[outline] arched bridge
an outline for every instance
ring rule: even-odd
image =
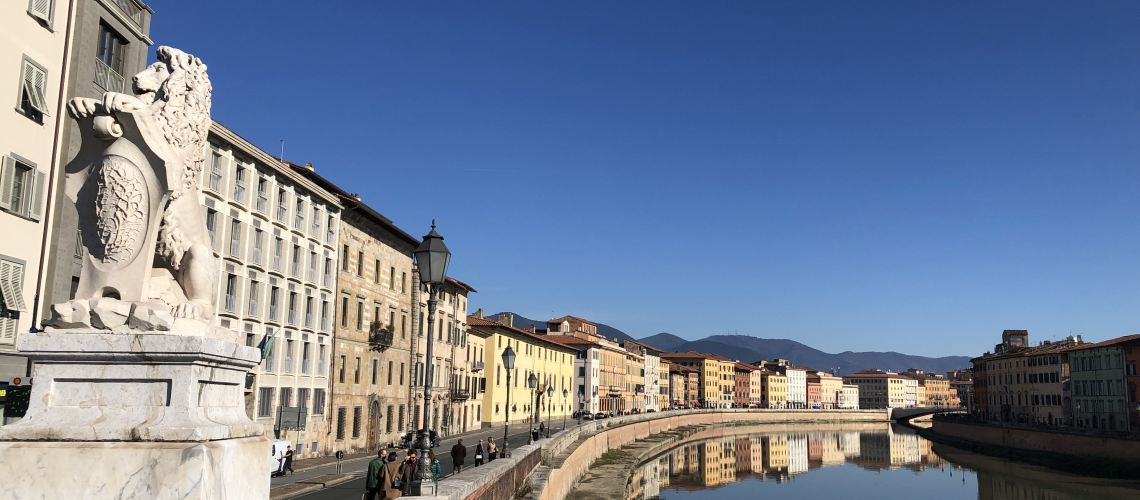
[[[938,413],[962,413],[966,410],[958,408],[892,408],[890,412],[890,419],[896,421],[901,421],[913,419],[913,418]]]

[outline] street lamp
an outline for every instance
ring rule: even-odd
[[[535,406],[535,418],[531,422],[531,428],[528,434],[528,440],[527,444],[533,444],[534,440],[534,430],[537,419],[537,410],[538,412],[537,404],[538,392],[533,390],[536,388],[538,380],[534,373],[531,373],[527,381],[527,385],[532,391],[533,396],[532,400]],[[528,413],[528,419],[530,416]]]
[[[505,415],[504,434],[502,452],[503,458],[509,458],[510,454],[508,446],[508,436],[510,412],[510,399],[511,373],[514,368],[516,354],[509,344],[502,354],[502,360],[507,372],[507,381]]]
[[[429,430],[431,415],[432,362],[434,345],[432,333],[439,289],[445,282],[447,269],[451,255],[443,241],[443,237],[436,232],[434,218],[431,231],[424,237],[422,242],[413,253],[419,271],[421,283],[428,287],[429,293],[428,299],[427,344],[425,365],[426,371],[424,382],[424,418],[419,441],[419,451],[418,468],[411,490],[412,495],[423,496],[434,496],[436,492],[436,484],[430,469],[429,456],[431,445]]]
[[[554,394],[553,383],[547,387],[547,396],[546,403],[548,411],[548,416],[547,423],[551,423],[552,405],[552,398]],[[546,437],[549,438],[550,436],[550,428],[549,424],[546,428]]]
[[[568,404],[568,389],[564,388],[563,390],[564,402],[564,407],[569,405]],[[569,409],[568,408],[564,408],[563,413],[564,413],[563,424],[563,430],[567,429],[566,428],[566,418],[565,409]]]

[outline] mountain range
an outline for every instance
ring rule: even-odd
[[[738,335],[715,335],[692,341],[665,332],[639,339],[635,339],[622,331],[610,326],[598,323],[598,333],[608,339],[635,340],[667,352],[693,351],[720,355],[730,359],[751,363],[761,360],[786,359],[795,365],[835,372],[840,375],[850,374],[866,368],[877,368],[890,371],[899,372],[915,367],[927,372],[944,374],[948,371],[970,367],[969,356],[948,356],[936,358],[904,354],[892,351],[882,353],[877,351],[828,353],[789,339],[769,339]],[[546,328],[546,322],[533,320],[514,314],[514,327],[526,329],[533,323],[540,331]],[[497,319],[495,314],[489,319]]]

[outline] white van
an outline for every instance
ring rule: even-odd
[[[276,477],[283,474],[284,459],[287,449],[292,445],[291,441],[277,439],[272,442],[270,460],[270,467],[271,477]]]

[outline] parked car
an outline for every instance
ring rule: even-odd
[[[601,412],[599,412],[595,414],[595,419],[602,419],[607,418],[606,414]]]

